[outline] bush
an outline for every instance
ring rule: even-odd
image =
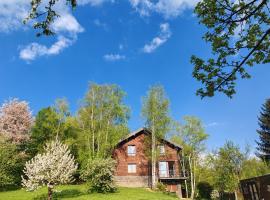
[[[211,193],[213,189],[213,187],[207,182],[200,182],[197,184],[198,194],[199,198],[204,199],[210,199],[211,197]]]
[[[5,141],[0,138],[0,188],[1,190],[19,186],[20,185],[22,172],[25,160],[25,157],[23,153],[21,153],[17,150],[17,146],[14,144],[9,143]]]
[[[211,193],[211,199],[214,200],[218,200],[220,196],[218,191],[217,190],[213,190]]]
[[[168,191],[167,190],[167,189],[166,185],[161,182],[158,182],[156,186],[157,188],[157,190],[164,192]]]
[[[112,159],[95,159],[93,160],[89,160],[89,161],[83,169],[81,174],[81,178],[86,181],[90,192],[96,192],[100,193],[115,192],[116,190],[116,186],[115,186],[113,174],[114,174],[116,162]]]

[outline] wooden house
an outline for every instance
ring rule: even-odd
[[[117,185],[127,187],[151,187],[152,180],[152,173],[151,156],[149,156],[149,145],[146,144],[147,137],[151,136],[151,132],[144,128],[142,128],[132,133],[126,138],[120,141],[114,150],[113,157],[117,162],[115,177]],[[156,166],[156,181],[160,182],[166,185],[168,191],[173,192],[177,192],[178,195],[184,197],[186,193],[184,185],[184,182],[186,179],[183,172],[184,171],[181,164],[181,155],[182,147],[162,138],[158,143],[157,147],[158,151],[157,153],[158,155]]]

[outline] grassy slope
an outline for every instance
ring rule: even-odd
[[[138,188],[120,188],[117,193],[107,194],[87,194],[85,185],[69,185],[67,186],[61,186],[56,189],[57,191],[54,199],[61,199],[90,200],[147,200],[174,200],[178,199],[173,195],[169,195],[158,192],[153,192],[146,189]],[[46,187],[41,189],[34,192],[27,192],[23,189],[19,190],[3,192],[0,192],[0,199],[7,200],[31,200],[29,199],[37,200],[46,199]]]

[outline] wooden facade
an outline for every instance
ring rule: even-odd
[[[256,177],[251,178],[243,180],[240,181],[241,189],[244,199],[245,200],[270,200],[270,174],[267,174],[267,175]]]
[[[116,182],[119,186],[132,187],[150,187],[152,180],[152,174],[151,157],[147,154],[149,154],[149,145],[146,144],[146,137],[150,136],[151,132],[143,128],[129,135],[125,140],[120,141],[114,151],[113,156],[117,163],[116,171],[115,176]],[[159,154],[156,165],[156,175],[157,181],[161,182],[167,185],[167,190],[171,192],[178,192],[184,195],[185,193],[183,185],[185,178],[183,175],[181,165],[181,159],[180,157],[182,148],[181,147],[166,140],[161,140],[156,148],[160,151],[157,153]]]

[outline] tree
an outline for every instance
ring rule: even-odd
[[[44,145],[48,142],[52,140],[56,137],[65,143],[71,146],[72,153],[75,153],[76,140],[78,132],[78,123],[75,118],[70,115],[67,101],[64,99],[57,99],[55,105],[52,107],[43,108],[37,113],[34,124],[31,131],[29,150],[33,156],[34,155],[42,150]]]
[[[241,77],[242,79],[251,78],[245,66],[252,66],[255,64],[265,64],[270,62],[270,20],[268,0],[241,0],[237,1],[225,0],[202,0],[196,6],[195,11],[200,23],[204,25],[207,29],[207,31],[203,37],[205,41],[210,43],[212,48],[213,57],[206,61],[193,55],[191,58],[191,62],[194,66],[193,77],[202,83],[203,87],[197,90],[197,95],[201,96],[202,98],[207,96],[212,97],[217,92],[221,92],[231,97],[236,93],[235,88],[237,78]]]
[[[129,108],[125,105],[123,101],[126,94],[121,90],[119,86],[106,84],[102,85],[91,83],[87,92],[83,100],[80,108],[78,112],[77,118],[80,130],[79,140],[81,144],[80,149],[80,156],[83,156],[83,159],[88,160],[88,158],[106,158],[111,156],[112,150],[117,143],[124,137],[128,134],[127,122],[129,117]]]
[[[214,170],[216,175],[215,176],[215,186],[218,190],[219,191],[223,193],[226,192],[235,193],[235,197],[237,200],[237,193],[238,185],[241,175],[242,165],[243,167],[244,156],[237,145],[230,141],[227,141],[224,145],[224,146],[220,148],[214,156],[212,160]]]
[[[258,117],[260,129],[256,131],[259,135],[259,140],[257,143],[258,147],[257,148],[258,152],[257,154],[260,158],[268,163],[270,162],[270,99],[267,99],[265,103],[262,107],[260,115],[259,119]]]
[[[0,108],[0,134],[9,139],[11,142],[16,143],[22,143],[28,140],[29,138],[29,132],[31,128],[33,120],[31,112],[27,102],[25,101],[20,101],[17,99],[11,99],[11,100],[4,102]]]
[[[147,96],[143,98],[143,100],[142,115],[145,121],[145,125],[151,132],[151,147],[148,149],[151,149],[152,171],[152,188],[156,188],[156,161],[157,153],[156,149],[158,144],[159,139],[164,139],[165,135],[170,129],[171,120],[169,116],[169,101],[165,94],[165,92],[162,86],[156,85],[157,86],[152,86],[148,92]]]
[[[19,186],[21,181],[20,177],[22,173],[23,167],[26,160],[26,157],[24,153],[19,151],[17,146],[13,143],[11,143],[3,138],[4,137],[0,137],[0,189],[7,189],[7,188],[16,186],[17,187]]]
[[[72,175],[77,171],[77,165],[74,160],[74,157],[71,155],[67,145],[63,144],[57,139],[49,143],[48,143],[44,149],[46,151],[42,154],[38,154],[32,159],[26,163],[24,170],[24,176],[22,176],[22,185],[28,189],[26,190],[32,191],[37,189],[42,186],[47,186],[48,190],[48,199],[51,200],[52,196],[53,189],[56,185],[69,183],[73,181]]]
[[[187,159],[190,177],[191,193],[191,199],[193,199],[195,194],[196,182],[196,176],[197,164],[200,156],[204,150],[205,148],[205,141],[208,137],[208,135],[205,131],[203,126],[201,120],[195,117],[191,116],[184,116],[185,124],[181,125],[181,123],[178,129],[178,133],[171,138],[172,140],[173,141],[183,146],[183,149],[184,155]]]

